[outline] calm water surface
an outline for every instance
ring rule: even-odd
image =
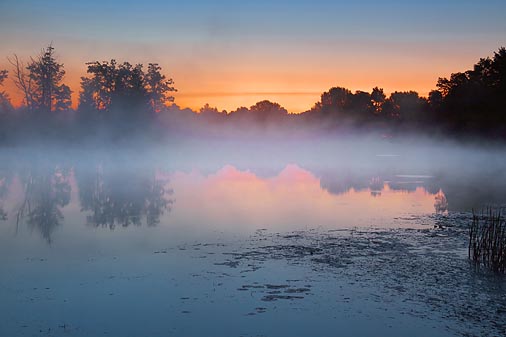
[[[498,153],[461,149],[450,150],[431,146],[408,149],[385,144],[357,154],[331,146],[270,153],[265,147],[239,150],[230,147],[198,149],[190,147],[169,150],[131,151],[43,151],[30,149],[4,150],[0,168],[0,336],[373,336],[428,336],[449,336],[474,333],[495,335],[506,325],[499,317],[494,324],[463,324],[463,305],[475,305],[469,312],[483,310],[485,303],[472,303],[477,293],[496,314],[506,307],[505,292],[501,281],[491,281],[483,286],[467,265],[464,229],[470,209],[506,202],[505,169]],[[477,165],[487,158],[489,166]],[[455,276],[465,279],[455,285]]]

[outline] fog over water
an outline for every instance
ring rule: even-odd
[[[410,337],[506,337],[506,57],[504,5],[470,1],[403,3],[391,1],[352,4],[336,1],[172,2],[154,1],[0,1],[0,122],[0,337]]]
[[[344,336],[376,336],[377,331],[394,336],[425,336],[424,331],[436,336],[495,333],[505,328],[506,323],[497,317],[505,305],[498,282],[477,288],[466,259],[466,228],[470,210],[506,203],[506,156],[501,146],[415,138],[316,137],[298,141],[292,139],[214,138],[189,138],[168,144],[138,143],[102,146],[39,145],[4,148],[0,151],[0,266],[1,312],[5,313],[0,335],[24,335],[87,336],[105,333],[126,336],[184,336],[222,335],[307,336],[312,333],[325,333],[338,323]],[[496,324],[493,328],[485,322],[459,323],[463,317],[458,308],[471,305],[470,313],[488,310]],[[446,281],[430,289],[435,277]],[[478,293],[484,301],[471,302]],[[359,323],[366,319],[371,323],[366,327]]]
[[[66,232],[68,227],[107,227],[111,228],[145,224],[151,227],[183,228],[215,230],[230,232],[245,232],[261,228],[289,230],[317,227],[333,228],[406,226],[395,221],[400,217],[472,211],[491,205],[503,205],[506,200],[505,158],[503,149],[498,146],[472,145],[412,138],[408,140],[384,138],[372,139],[345,138],[338,139],[320,138],[311,140],[238,140],[195,139],[169,145],[143,145],[101,147],[20,147],[1,150],[1,204],[5,234],[22,231],[29,207],[36,203],[51,207],[54,214],[53,228],[43,230],[45,239],[49,241],[53,230]],[[69,221],[83,225],[58,226]],[[46,205],[46,198],[53,198],[52,204]],[[106,212],[118,212],[109,217]]]

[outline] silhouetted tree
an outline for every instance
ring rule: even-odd
[[[362,91],[357,91],[350,96],[350,102],[346,109],[350,111],[351,117],[354,121],[360,125],[362,125],[370,119],[370,114],[371,96],[368,92]]]
[[[480,59],[471,70],[451,74],[448,78],[438,78],[437,89],[430,92],[427,98],[421,97],[415,91],[395,92],[387,98],[382,88],[374,87],[371,92],[361,91],[352,92],[348,89],[336,86],[323,93],[311,110],[300,115],[290,114],[278,104],[266,100],[257,103],[249,108],[241,107],[231,113],[206,105],[198,113],[189,109],[181,109],[173,104],[174,82],[163,75],[158,64],[150,63],[144,72],[142,64],[118,63],[114,60],[88,63],[87,77],[82,77],[77,124],[67,124],[63,118],[49,119],[50,123],[45,125],[46,115],[32,123],[35,116],[28,114],[2,114],[12,109],[6,91],[0,92],[1,140],[7,139],[22,129],[33,134],[62,136],[60,130],[69,126],[75,126],[68,135],[77,130],[87,132],[92,129],[102,135],[109,134],[115,138],[137,131],[165,131],[170,129],[171,134],[185,134],[205,132],[207,123],[215,123],[217,135],[221,133],[219,126],[237,127],[259,126],[263,128],[270,125],[280,126],[286,130],[299,129],[299,125],[331,132],[355,126],[364,126],[368,129],[378,128],[384,134],[389,134],[397,130],[409,130],[414,127],[441,127],[449,131],[465,133],[473,132],[506,138],[506,106],[503,101],[506,90],[506,48],[500,48],[493,56]],[[70,109],[71,89],[62,83],[65,72],[62,65],[56,60],[53,47],[49,44],[38,57],[25,64],[15,55],[9,59],[14,68],[9,74],[16,86],[23,93],[23,110],[36,111],[60,111]],[[0,86],[7,76],[7,71],[0,71]],[[98,122],[105,122],[104,127],[96,128]],[[190,124],[185,129],[181,124]],[[161,116],[162,111],[168,112]],[[10,129],[15,131],[3,132]]]
[[[203,119],[205,124],[206,123],[218,123],[222,121],[227,117],[227,112],[225,111],[221,111],[220,113],[216,107],[212,107],[207,103],[201,108],[200,108],[198,116],[199,116],[199,119]]]
[[[109,62],[105,61],[101,62],[96,61],[87,63],[88,68],[87,73],[93,75],[90,77],[81,77],[80,108],[87,104],[86,108],[90,107],[100,111],[108,111],[116,109],[125,108],[132,109],[138,107],[147,101],[147,93],[143,85],[144,75],[142,71],[142,65],[133,66],[128,62],[118,65],[114,59]]]
[[[0,143],[7,138],[7,133],[10,128],[8,124],[10,120],[9,112],[13,111],[13,108],[10,102],[8,94],[2,90],[0,92]],[[3,85],[3,81],[9,76],[7,70],[0,70],[0,89]],[[0,219],[2,218],[2,214],[0,214]]]
[[[494,53],[493,61],[490,67],[491,71],[490,72],[490,84],[496,91],[500,93],[504,93],[506,88],[506,48],[501,47],[498,51]]]
[[[437,112],[440,110],[443,100],[443,94],[438,90],[432,90],[431,92],[430,90],[428,97],[428,101],[429,105],[432,110]]]
[[[50,45],[40,52],[42,53],[35,59],[32,58],[27,67],[31,92],[28,99],[31,100],[30,106],[34,109],[47,112],[52,111],[61,111],[68,110],[71,105],[71,91],[69,87],[62,83],[65,72],[63,64],[57,62],[54,52],[54,48]]]
[[[419,96],[418,92],[412,91],[405,92],[395,92],[390,95],[389,100],[392,104],[390,108],[390,117],[398,120],[403,122],[407,124],[416,124],[420,122],[424,116],[423,115],[423,110],[425,106],[425,100]]]
[[[212,116],[220,114],[220,113],[216,107],[212,107],[207,103],[199,110],[199,114],[204,117],[207,115],[211,115]]]
[[[82,110],[94,109],[100,111],[108,110],[111,104],[112,98],[111,96],[115,89],[116,71],[116,61],[111,59],[111,62],[93,62],[87,63],[88,68],[86,72],[93,75],[90,77],[81,77],[81,88],[79,105],[79,109]]]
[[[441,122],[455,131],[479,131],[488,133],[492,132],[496,135],[506,136],[506,107],[504,103],[504,95],[506,91],[506,48],[500,48],[492,58],[482,58],[474,66],[472,70],[451,74],[450,78],[439,78],[437,86],[443,97],[441,105]]]
[[[282,119],[288,115],[288,111],[277,103],[266,100],[262,100],[249,108],[242,107],[230,112],[228,115],[228,119],[233,123],[243,124],[243,126],[266,127],[269,123],[278,124]]]
[[[254,116],[255,120],[261,122],[265,122],[270,119],[278,119],[283,117],[287,115],[288,111],[277,103],[268,101],[269,100],[263,100],[250,107],[250,113]]]
[[[382,88],[375,87],[372,89],[371,96],[371,100],[370,107],[373,114],[377,115],[381,115],[382,111],[382,106],[386,99],[386,96]]]
[[[15,53],[12,58],[8,58],[9,63],[13,66],[14,77],[13,81],[15,85],[23,94],[23,103],[30,112],[33,108],[34,94],[34,89],[32,85],[32,79],[29,75],[26,65],[19,58]]]
[[[394,120],[398,120],[400,115],[400,107],[395,104],[390,98],[389,98],[385,100],[381,106],[382,115],[385,120],[389,121]]]
[[[0,114],[12,110],[12,106],[9,99],[8,94],[4,91],[0,91]],[[3,84],[4,80],[8,77],[8,71],[6,70],[0,70],[0,87],[4,85]]]
[[[343,112],[349,107],[352,95],[351,91],[345,88],[339,87],[332,87],[328,92],[324,92],[321,96],[320,107],[321,112],[326,115],[331,114],[338,114]]]
[[[234,110],[229,113],[230,118],[235,118],[238,116],[247,116],[248,112],[249,114],[249,109],[246,107],[242,106]]]
[[[167,103],[174,101],[174,97],[169,93],[177,91],[174,86],[174,82],[171,78],[167,79],[165,75],[161,74],[161,68],[158,64],[154,63],[149,63],[147,72],[145,78],[145,82],[148,97],[149,101],[149,106],[153,112],[158,113],[165,107]]]
[[[143,64],[132,65],[128,61],[118,64],[114,59],[109,62],[93,62],[87,63],[87,72],[90,76],[81,78],[81,86],[79,111],[84,114],[98,114],[98,119],[103,119],[115,125],[119,131],[126,126],[139,128],[144,123],[165,107],[167,103],[175,99],[169,94],[175,91],[172,79],[168,79],[160,73],[161,68],[156,64],[149,64],[147,73],[143,72]]]

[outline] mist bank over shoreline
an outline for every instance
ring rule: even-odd
[[[336,86],[321,94],[320,100],[309,110],[299,114],[291,114],[277,103],[266,100],[260,101],[249,107],[239,107],[233,111],[221,111],[207,104],[198,111],[182,109],[174,103],[173,93],[177,91],[173,79],[165,75],[157,63],[149,63],[146,69],[142,64],[120,63],[115,60],[87,62],[88,76],[82,77],[78,108],[72,109],[71,90],[64,82],[66,72],[54,53],[54,49],[51,44],[26,64],[16,56],[10,58],[13,69],[0,71],[0,86],[7,80],[12,80],[24,97],[22,106],[15,108],[11,105],[8,92],[0,92],[0,145],[42,141],[83,142],[96,141],[121,142],[139,139],[158,141],[191,138],[298,138],[305,139],[314,137],[356,134],[384,138],[404,136],[446,137],[460,140],[475,139],[491,141],[506,141],[506,109],[503,99],[506,88],[506,48],[501,48],[491,57],[481,58],[471,70],[451,74],[450,78],[439,78],[435,89],[425,98],[414,91],[394,92],[387,96],[382,88],[374,87],[370,92],[362,91],[353,92],[345,88]]]

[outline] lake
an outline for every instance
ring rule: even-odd
[[[469,335],[494,336],[506,334],[506,284],[503,278],[473,269],[467,259],[467,231],[472,211],[506,204],[506,153],[502,148],[481,144],[467,145],[416,139],[407,140],[377,139],[330,140],[222,141],[210,139],[180,142],[169,146],[89,147],[48,146],[5,148],[0,151],[0,336],[460,336]]]

